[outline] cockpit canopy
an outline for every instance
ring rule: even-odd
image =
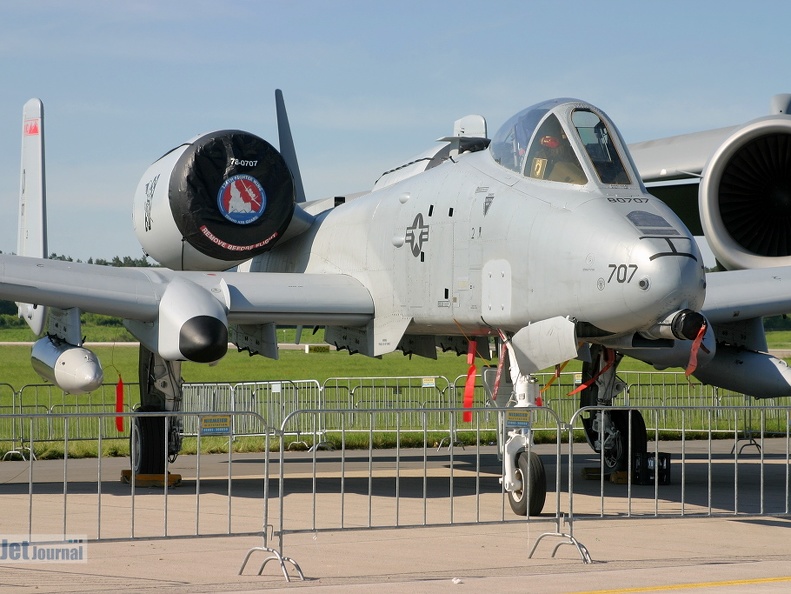
[[[489,149],[496,162],[529,178],[584,186],[592,178],[600,184],[611,185],[628,185],[634,183],[636,178],[630,167],[625,166],[619,151],[622,143],[614,127],[600,111],[585,103],[574,99],[555,99],[537,104],[522,111],[508,120],[493,137]]]

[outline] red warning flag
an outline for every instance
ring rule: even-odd
[[[685,373],[686,377],[688,377],[696,370],[698,359],[698,353],[701,348],[706,352],[708,352],[706,348],[701,345],[707,328],[707,324],[703,323],[700,328],[697,335],[692,344],[690,352],[690,358]]]
[[[468,343],[468,353],[467,358],[468,368],[467,377],[465,385],[463,406],[468,409],[473,407],[474,401],[474,393],[476,372],[475,359],[476,348],[477,344],[475,340],[470,340]],[[464,411],[463,416],[463,422],[472,423],[472,411]]]
[[[115,411],[118,413],[122,413],[124,409],[124,388],[122,379],[119,373],[118,381],[116,385],[116,404]],[[124,430],[124,418],[121,416],[116,416],[115,419],[116,427],[117,431],[122,433]]]

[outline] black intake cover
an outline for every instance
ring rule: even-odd
[[[206,256],[227,261],[247,259],[270,249],[278,241],[290,222],[295,206],[295,193],[293,180],[287,165],[277,150],[264,140],[247,132],[231,130],[211,133],[199,138],[184,152],[175,165],[169,187],[170,206],[176,225],[186,241]]]

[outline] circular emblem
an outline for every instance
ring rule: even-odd
[[[218,207],[223,216],[231,222],[241,225],[248,225],[259,219],[266,207],[266,194],[261,184],[252,175],[240,174],[228,178],[219,189],[217,199]]]

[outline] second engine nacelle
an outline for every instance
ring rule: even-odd
[[[289,225],[295,208],[294,182],[289,168],[277,150],[261,138],[243,131],[226,130],[203,135],[167,153],[148,168],[141,179],[134,198],[133,223],[136,234],[144,250],[162,265],[175,270],[225,270],[273,247]]]
[[[701,224],[709,244],[718,261],[727,269],[756,268],[791,265],[791,117],[779,115],[757,119],[739,128],[714,152],[704,170],[699,190],[699,201]]]

